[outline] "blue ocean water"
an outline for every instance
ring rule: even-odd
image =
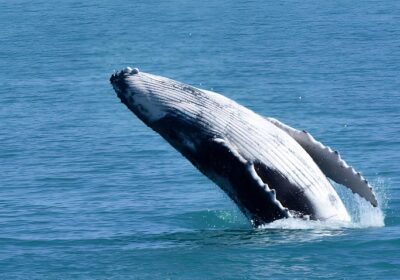
[[[0,204],[0,279],[298,279],[311,278],[334,279],[398,279],[400,272],[400,171],[400,55],[400,1],[269,1],[253,0],[177,1],[34,1],[0,1]],[[340,186],[336,186],[353,218],[352,224],[345,225],[317,222],[281,221],[254,230],[231,201],[214,185],[196,170],[160,137],[143,124],[117,100],[108,80],[113,71],[128,65],[222,93],[261,114],[275,117],[292,126],[308,130],[320,141],[339,150],[346,161],[353,165],[371,181],[379,198],[380,208],[375,210]]]

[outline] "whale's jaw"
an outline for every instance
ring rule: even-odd
[[[255,226],[278,219],[296,216],[322,220],[330,219],[349,221],[350,217],[335,190],[307,152],[291,137],[285,132],[263,117],[227,98],[216,93],[200,89],[169,79],[141,72],[136,69],[127,68],[112,75],[110,80],[121,101],[146,124],[158,133],[205,175],[213,181],[232,199]]]

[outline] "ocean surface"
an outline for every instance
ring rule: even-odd
[[[400,279],[400,2],[395,0],[379,1],[239,1],[217,0],[200,2],[192,0],[142,1],[50,1],[0,0],[0,279],[363,279]],[[340,151],[341,155],[370,181],[379,199],[380,208],[374,209],[343,187],[335,185],[352,216],[352,222],[348,224],[294,220],[281,220],[254,230],[227,196],[154,132],[138,120],[117,98],[109,82],[110,74],[126,66],[137,67],[143,71],[165,76],[226,95],[260,114],[274,117],[291,126],[308,130],[316,139]]]

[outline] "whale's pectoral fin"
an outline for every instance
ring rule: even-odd
[[[200,167],[204,164],[200,164],[199,169],[222,188],[236,203],[249,218],[255,226],[278,219],[291,217],[289,209],[283,205],[278,199],[275,189],[271,189],[267,182],[264,182],[260,174],[261,164],[249,160],[243,157],[234,145],[227,140],[220,138],[214,138],[209,141],[205,141],[202,146],[202,156],[207,162],[205,170]],[[210,173],[207,169],[211,166],[213,167]]]
[[[376,197],[367,181],[360,173],[355,171],[353,167],[349,166],[340,156],[338,152],[333,150],[314,139],[308,132],[298,130],[286,125],[279,121],[273,118],[265,118],[287,133],[299,143],[308,153],[316,163],[324,174],[336,182],[347,187],[367,200],[375,207],[378,205]]]

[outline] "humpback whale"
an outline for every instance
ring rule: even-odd
[[[350,221],[351,219],[342,201],[328,179],[332,180],[347,187],[376,207],[378,203],[371,187],[365,178],[345,162],[337,152],[319,142],[308,132],[295,129],[273,118],[262,116],[226,97],[214,92],[194,87],[171,79],[142,72],[135,68],[127,67],[111,76],[110,81],[120,100],[142,121],[161,136],[193,164],[199,170],[221,188],[234,202],[255,227],[279,219],[293,217],[317,220],[329,220]]]

